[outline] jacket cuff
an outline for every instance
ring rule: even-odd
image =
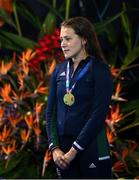
[[[72,147],[78,151],[83,151],[85,149],[79,145],[75,140],[72,145]]]
[[[50,143],[49,147],[49,151],[51,151],[51,152],[58,147],[59,146],[57,146],[52,143]]]

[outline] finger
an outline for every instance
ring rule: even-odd
[[[64,156],[60,156],[57,160],[63,164],[69,165],[69,162]]]
[[[65,164],[69,165],[70,163],[70,161],[64,156],[62,156],[61,159]]]
[[[58,163],[58,164],[61,169],[65,169],[68,168],[69,164],[65,163],[64,161],[60,160]]]
[[[65,161],[61,160],[60,159],[59,163],[61,166],[66,167],[68,165]]]

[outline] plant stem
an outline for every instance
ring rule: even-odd
[[[70,6],[70,0],[66,0],[66,8],[65,19],[68,19],[69,18]]]
[[[19,36],[22,36],[20,25],[19,20],[17,13],[16,6],[16,1],[14,1],[13,6],[14,18],[15,18],[16,26]]]
[[[53,8],[56,8],[56,0],[53,0]]]

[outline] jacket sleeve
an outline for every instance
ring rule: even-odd
[[[56,93],[56,78],[58,67],[59,66],[57,66],[54,71],[52,77],[51,75],[50,84],[50,89],[48,99],[46,111],[46,128],[48,140],[49,150],[52,150],[59,146],[58,142],[57,129],[57,124],[56,120],[57,112],[56,114],[57,110]]]
[[[93,101],[92,108],[92,112],[90,117],[78,136],[74,143],[73,142],[73,147],[77,150],[84,150],[88,144],[96,138],[97,138],[97,136],[101,131],[104,128],[106,115],[108,111],[109,105],[111,100],[112,90],[112,78],[111,73],[108,66],[109,65],[103,64],[99,65],[95,65],[97,66],[93,68],[93,74],[95,86],[93,99],[91,100]]]

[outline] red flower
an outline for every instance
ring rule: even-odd
[[[39,44],[40,45],[35,48],[36,56],[31,60],[30,61],[30,66],[31,66],[36,70],[38,70],[38,66],[40,62],[47,60],[49,60],[49,62],[52,60],[61,61],[65,58],[63,58],[63,52],[62,54],[59,38],[59,29],[55,29],[51,34],[46,34],[43,38],[38,41]]]

